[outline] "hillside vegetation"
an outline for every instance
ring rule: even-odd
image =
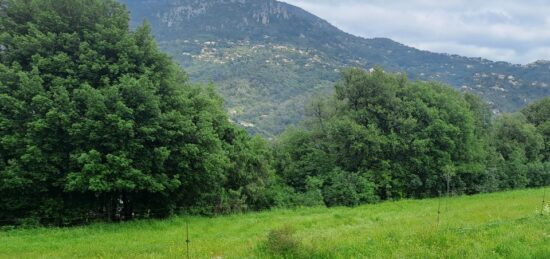
[[[288,126],[298,123],[305,114],[304,108],[305,100],[315,93],[332,91],[331,86],[338,78],[343,67],[357,67],[365,69],[380,66],[387,71],[406,73],[412,80],[440,81],[462,91],[478,94],[489,103],[493,113],[514,112],[530,103],[550,94],[550,62],[540,61],[525,65],[520,65],[418,50],[384,38],[362,38],[345,33],[327,22],[297,7],[274,0],[209,0],[205,1],[187,0],[122,0],[131,12],[133,27],[138,26],[145,20],[151,23],[153,33],[161,48],[186,69],[194,81],[215,83],[226,102],[226,107],[232,119],[246,128],[250,132],[273,138]],[[365,24],[364,26],[378,26],[375,24]]]
[[[291,210],[277,210],[243,215],[239,214],[214,218],[200,217],[176,217],[161,221],[147,220],[115,224],[95,224],[85,227],[18,230],[0,232],[1,258],[185,258],[185,225],[189,222],[190,258],[301,258],[548,258],[550,254],[550,211],[548,207],[540,216],[542,189],[534,189],[445,199],[407,200],[349,208],[303,208]],[[439,225],[437,219],[438,207],[441,212]]]

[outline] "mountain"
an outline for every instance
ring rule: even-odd
[[[195,82],[215,83],[226,101],[226,107],[235,122],[247,128],[251,132],[269,136],[277,135],[289,125],[298,121],[304,115],[304,105],[311,96],[332,90],[332,86],[339,77],[341,69],[349,66],[369,69],[378,65],[388,71],[405,73],[413,80],[435,80],[449,84],[462,91],[470,91],[480,95],[491,104],[494,113],[515,111],[533,101],[550,94],[550,61],[540,61],[526,65],[520,65],[418,50],[385,38],[366,39],[345,33],[327,22],[297,7],[273,0],[121,0],[130,10],[132,17],[132,26],[138,26],[146,20],[151,24],[153,32],[161,48],[172,56],[188,73]]]

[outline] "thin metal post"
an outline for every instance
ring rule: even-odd
[[[437,225],[438,227],[440,222],[441,206],[441,192],[439,192],[438,203],[437,219]]]
[[[448,202],[450,195],[450,177],[451,176],[447,175],[447,187],[446,185],[447,189],[447,192],[445,202],[445,212],[448,212]]]
[[[185,239],[186,245],[186,255],[188,259],[190,258],[189,253],[189,242],[190,244],[189,235],[189,224],[190,223],[186,222],[186,241]]]
[[[546,187],[544,187],[543,191],[543,195],[541,207],[541,211],[540,212],[541,216],[543,215],[545,202],[546,192]]]

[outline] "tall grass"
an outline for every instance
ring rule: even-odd
[[[213,218],[199,217],[176,217],[161,221],[147,220],[117,224],[96,224],[89,226],[70,228],[50,228],[24,229],[0,232],[0,258],[185,258],[185,224],[189,221],[190,253],[191,258],[410,258],[550,258],[550,212],[545,212],[540,216],[542,189],[535,189],[470,196],[448,198],[448,210],[442,210],[437,224],[438,199],[408,200],[349,208],[304,208],[288,210],[278,210]]]

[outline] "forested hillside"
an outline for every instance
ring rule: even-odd
[[[145,20],[151,23],[153,32],[161,47],[165,51],[184,67],[194,81],[215,83],[225,100],[231,118],[250,132],[272,137],[303,118],[305,101],[317,93],[331,91],[333,83],[337,80],[343,67],[360,67],[368,70],[378,65],[388,71],[405,73],[413,80],[441,81],[461,91],[475,93],[489,103],[493,113],[516,111],[535,100],[550,95],[550,63],[545,61],[523,65],[421,51],[384,38],[366,39],[347,34],[323,20],[297,7],[273,0],[157,0],[122,0],[132,13],[132,24],[137,27]],[[378,26],[375,24],[366,24],[363,26]]]

